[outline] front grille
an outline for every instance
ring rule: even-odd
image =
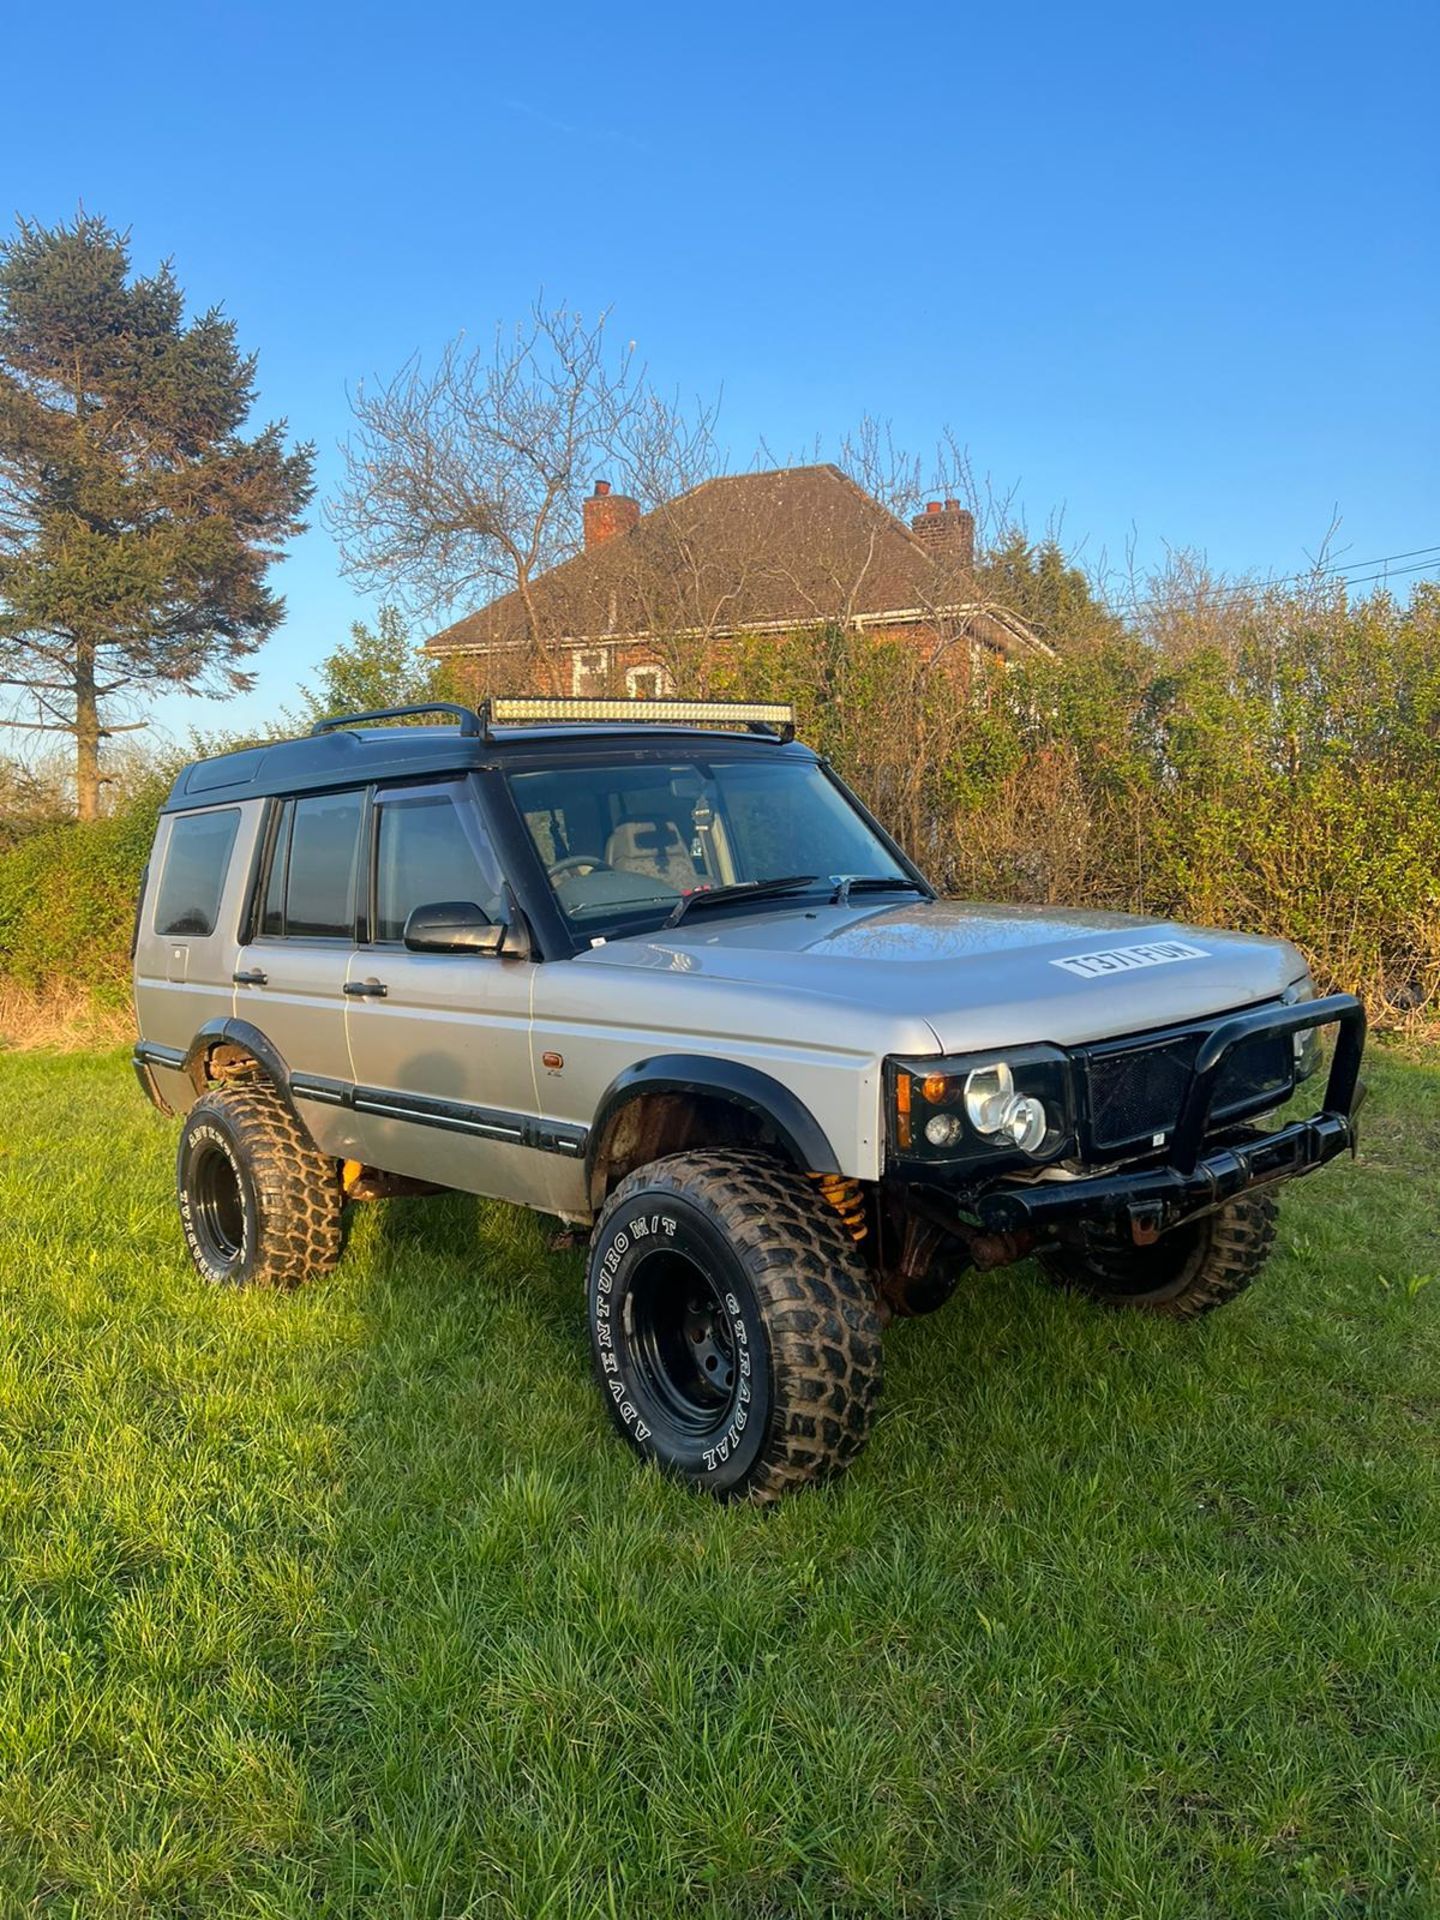
[[[1158,1135],[1169,1138],[1179,1118],[1192,1075],[1195,1058],[1209,1029],[1200,1029],[1089,1051],[1087,1066],[1090,1147],[1097,1153],[1152,1144]],[[1211,1111],[1211,1124],[1242,1118],[1281,1103],[1293,1088],[1295,1065],[1290,1036],[1260,1035],[1233,1049],[1222,1072]]]

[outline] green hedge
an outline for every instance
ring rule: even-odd
[[[1383,595],[1353,605],[1277,600],[1214,624],[1145,639],[1121,636],[1004,666],[956,644],[938,661],[916,647],[822,631],[782,643],[769,639],[671,663],[682,691],[795,698],[805,736],[832,758],[947,892],[966,897],[1116,908],[1291,937],[1306,951],[1322,984],[1360,989],[1378,1017],[1408,1022],[1440,1011],[1440,586],[1424,586],[1404,610]],[[0,854],[0,974],[28,986],[85,984],[123,995],[132,912],[164,783],[159,778],[105,823],[49,829]]]
[[[114,816],[90,825],[66,824],[37,831],[0,855],[0,976],[28,988],[84,986],[104,1001],[120,1001],[128,991],[129,944],[141,881],[166,784],[159,780],[135,793]]]
[[[801,646],[754,642],[704,677],[709,690],[795,698],[805,736],[830,755],[945,891],[964,897],[1122,909],[1291,937],[1307,954],[1322,984],[1360,989],[1378,1018],[1411,1021],[1440,1011],[1440,586],[1427,585],[1402,609],[1384,594],[1359,602],[1277,599],[1144,639],[1130,635],[1002,665],[956,644],[938,662],[916,649],[818,632]]]

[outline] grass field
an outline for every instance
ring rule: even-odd
[[[0,1916],[54,1916],[907,1915],[1219,1917],[1440,1914],[1440,1502],[1439,1070],[1377,1056],[1364,1153],[1292,1193],[1274,1266],[1238,1304],[1193,1329],[1103,1313],[1045,1289],[1029,1268],[968,1284],[943,1314],[892,1332],[884,1417],[848,1482],[769,1512],[716,1509],[642,1471],[611,1434],[588,1376],[578,1255],[548,1256],[545,1223],[455,1198],[360,1209],[340,1271],[293,1298],[206,1292],[184,1262],[171,1193],[173,1127],[145,1108],[120,1054],[0,1060]]]

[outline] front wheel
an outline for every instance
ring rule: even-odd
[[[846,1468],[865,1444],[881,1384],[880,1326],[866,1269],[840,1220],[800,1175],[751,1153],[718,1151],[679,1154],[638,1170],[616,1188],[596,1225],[589,1258],[587,1296],[596,1372],[613,1419],[630,1444],[662,1469],[718,1497],[768,1500]]]
[[[1106,1305],[1136,1308],[1175,1318],[1192,1318],[1223,1305],[1249,1285],[1269,1258],[1276,1235],[1277,1203],[1269,1191],[1259,1190],[1241,1196],[1222,1207],[1176,1228],[1147,1247],[1092,1236],[1041,1257],[1044,1270],[1059,1285],[1086,1293]]]

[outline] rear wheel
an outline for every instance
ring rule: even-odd
[[[637,1171],[616,1188],[595,1229],[589,1262],[588,1304],[596,1371],[616,1425],[633,1447],[664,1470],[722,1498],[769,1499],[842,1470],[858,1454],[868,1434],[881,1382],[880,1327],[868,1274],[840,1220],[803,1177],[751,1153],[717,1151],[680,1154]]]
[[[235,1082],[203,1095],[185,1115],[177,1159],[177,1187],[183,1230],[191,1257],[202,1276],[217,1284],[292,1287],[317,1272],[332,1268],[340,1257],[342,1196],[335,1163],[321,1154],[274,1088],[263,1082]]]
[[[1083,1242],[1043,1256],[1041,1264],[1049,1277],[1062,1286],[1084,1292],[1106,1305],[1135,1308],[1176,1318],[1192,1318],[1221,1306],[1247,1287],[1273,1251],[1278,1207],[1271,1193],[1261,1190],[1244,1195],[1215,1211],[1176,1228],[1145,1248],[1091,1234]]]

